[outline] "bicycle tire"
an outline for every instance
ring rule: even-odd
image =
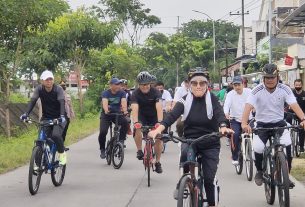
[[[287,165],[287,161],[284,152],[278,152],[276,158],[276,177],[278,185],[278,195],[280,207],[289,207],[290,205],[289,185],[289,174]]]
[[[111,159],[111,149],[110,142],[108,139],[106,147],[106,161],[108,165],[110,165],[112,160]]]
[[[265,194],[266,200],[268,204],[273,205],[273,204],[275,200],[275,193],[274,176],[274,172],[271,160],[271,155],[267,157],[266,157],[264,162],[265,162],[266,167],[265,165],[266,170],[265,168],[264,171],[264,176],[268,176],[268,180],[265,180],[264,178],[264,184]]]
[[[181,180],[179,184],[177,202],[177,207],[195,207],[195,200],[194,189],[191,178],[187,176],[184,176]],[[184,201],[185,200],[187,201]]]
[[[32,151],[29,168],[28,181],[29,193],[30,191],[31,195],[35,195],[38,192],[40,184],[41,178],[43,172],[42,168],[43,156],[43,151],[42,147],[38,146],[35,146]],[[39,168],[36,170],[34,170],[34,167]],[[33,176],[35,176],[35,179],[33,179]],[[34,182],[36,183],[33,183]]]
[[[145,159],[146,159],[145,163],[147,172],[147,183],[149,188],[151,184],[151,180],[150,175],[151,177],[150,173],[151,175],[151,170],[150,155],[151,157],[150,152],[151,154],[150,149],[148,149],[147,148],[149,148],[149,145],[147,143],[146,146],[146,155]]]
[[[299,137],[299,133],[296,133],[295,140],[295,150],[294,148],[296,157],[300,157],[300,153],[301,155],[300,150]]]
[[[124,160],[124,147],[122,143],[118,142],[117,142],[113,148],[111,155],[112,156],[111,158],[113,166],[115,169],[119,169],[122,165]],[[120,161],[116,162],[116,158],[120,159],[118,160]]]
[[[243,155],[241,151],[239,151],[238,156],[238,160],[239,164],[235,166],[236,173],[239,175],[241,175],[241,174],[243,170]]]
[[[66,165],[59,165],[58,154],[58,152],[55,152],[52,159],[52,164],[53,166],[51,170],[51,179],[54,186],[57,187],[61,185],[62,185],[65,176],[66,170]]]
[[[296,132],[292,129],[290,132],[291,142],[292,140],[291,149],[292,157],[295,157],[296,155],[296,150],[295,152],[296,148],[296,144],[295,141],[296,141],[295,136],[296,136]]]
[[[247,178],[248,181],[252,181],[253,177],[253,163],[252,150],[252,146],[251,141],[247,140],[245,140],[245,152],[246,156],[245,161],[246,174]]]

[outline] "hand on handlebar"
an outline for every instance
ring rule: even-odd
[[[301,125],[302,127],[305,131],[305,120],[304,120],[300,123],[300,127]]]
[[[137,129],[141,129],[142,128],[142,124],[139,122],[135,122],[134,124],[134,128]]]
[[[29,117],[27,113],[25,113],[20,116],[20,120],[24,122],[29,119]]]
[[[160,136],[161,135],[159,131],[157,130],[152,130],[148,133],[148,137],[150,137],[154,139],[158,136]]]
[[[219,132],[223,135],[229,134],[233,134],[235,132],[231,129],[226,127],[221,127],[219,130]]]
[[[244,124],[242,123],[241,127],[242,125],[242,129],[245,133],[250,134],[252,133],[252,129],[248,124]]]

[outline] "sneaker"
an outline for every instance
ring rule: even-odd
[[[263,183],[263,175],[262,171],[257,171],[257,172],[255,176],[255,182],[257,186],[261,186]]]
[[[142,150],[138,150],[137,152],[137,156],[135,156],[139,159],[137,160],[143,160],[144,154]]]
[[[100,152],[100,157],[101,159],[105,159],[106,157],[105,149],[102,149],[100,150],[101,154]]]
[[[235,160],[232,160],[232,165],[236,166],[239,165],[239,161]]]
[[[161,165],[161,163],[160,162],[156,162],[155,165],[155,172],[159,174],[161,174],[163,171]]]
[[[67,157],[66,152],[62,153],[59,153],[59,165],[66,165],[67,161]]]
[[[292,189],[295,187],[295,183],[290,180],[289,181],[289,188]]]

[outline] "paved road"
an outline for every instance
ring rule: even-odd
[[[135,159],[135,147],[132,139],[128,139],[125,161],[121,169],[116,171],[112,166],[107,166],[104,160],[100,160],[97,148],[97,135],[95,134],[70,147],[69,158],[69,164],[67,168],[67,174],[62,186],[57,188],[53,187],[50,179],[50,175],[43,175],[40,189],[36,196],[30,196],[27,187],[27,176],[28,166],[22,167],[9,173],[0,176],[0,207],[13,207],[17,206],[30,207],[52,206],[79,207],[166,207],[176,206],[176,201],[171,197],[179,176],[177,167],[178,147],[174,144],[169,144],[162,161],[164,172],[162,175],[152,173],[152,186],[148,189],[145,173],[141,162]],[[222,149],[219,178],[221,186],[221,207],[263,207],[268,206],[265,202],[263,188],[256,187],[254,183],[247,182],[244,173],[240,176],[236,175],[233,168],[230,163],[229,157],[230,157],[228,148],[225,145]],[[292,192],[292,207],[305,207],[304,195],[305,189],[301,184],[297,184],[297,186]]]

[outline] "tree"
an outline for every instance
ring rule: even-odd
[[[24,51],[24,42],[25,38],[31,36],[33,30],[42,29],[44,28],[46,23],[58,16],[68,9],[68,6],[66,2],[62,0],[22,0],[24,1],[16,0],[0,0],[0,52],[2,57],[0,59],[0,78],[3,82],[4,98],[4,103],[6,107],[6,133],[9,138],[10,136],[10,119],[8,105],[9,107],[11,81],[16,75],[22,59]]]
[[[123,26],[121,32],[126,31],[130,39],[132,47],[138,44],[140,36],[142,29],[151,27],[154,25],[161,23],[161,19],[154,15],[150,15],[151,9],[142,7],[146,6],[138,0],[100,0],[99,5],[100,3],[101,7],[94,6],[93,9],[98,13],[100,17],[107,18],[107,17],[113,20],[119,21]]]
[[[209,65],[209,61],[211,61],[213,57],[213,42],[211,39],[207,39],[205,40],[197,41],[193,41],[191,42],[192,46],[191,48],[192,50],[192,57],[201,65],[196,65],[198,66],[202,66],[200,67],[207,68]]]

